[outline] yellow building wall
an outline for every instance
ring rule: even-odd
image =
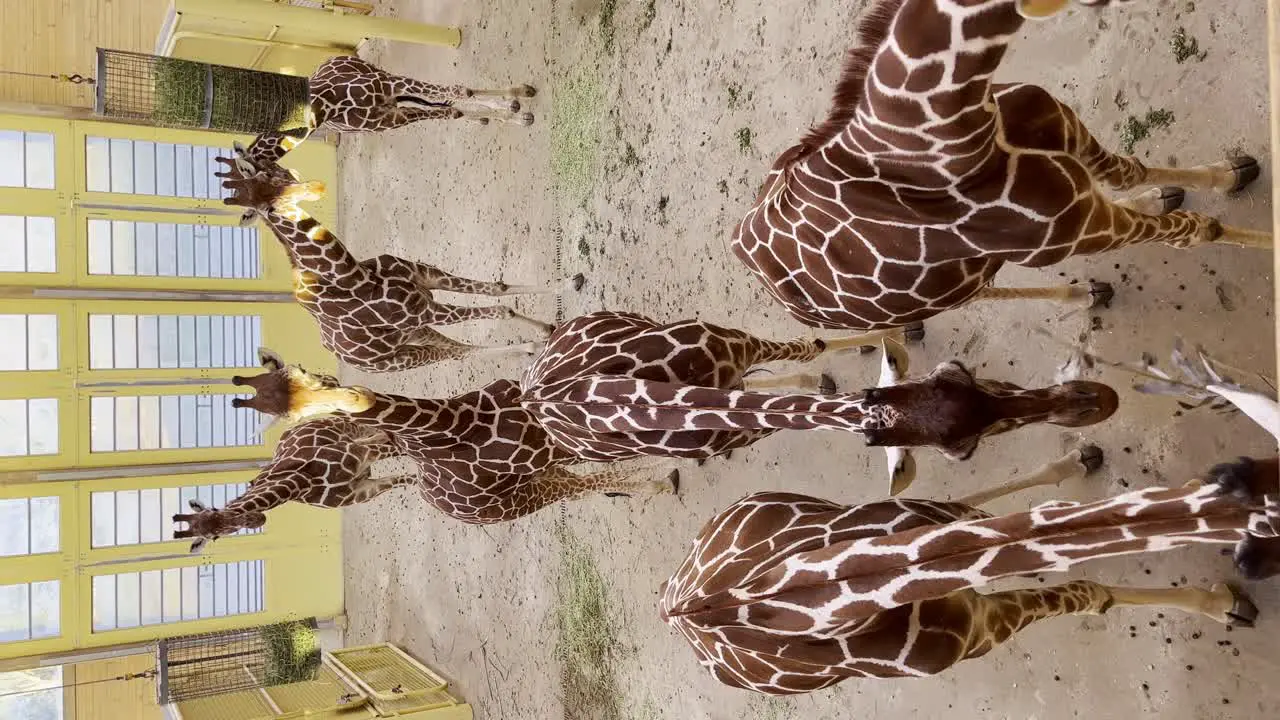
[[[78,687],[74,689],[74,716],[66,720],[164,720],[164,711],[156,702],[154,680],[146,678],[122,681],[112,679],[131,673],[138,673],[155,668],[155,659],[153,654],[139,654],[116,658],[75,664],[73,676]]]
[[[169,0],[1,0],[0,5],[0,26],[3,30],[3,40],[0,44],[0,69],[43,75],[62,73],[92,77],[95,71],[95,47],[152,53]],[[0,101],[87,107],[92,107],[94,96],[91,86],[57,82],[47,79],[0,74]]]

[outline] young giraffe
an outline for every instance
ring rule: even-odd
[[[743,379],[752,366],[775,361],[809,362],[837,350],[880,343],[886,336],[902,336],[903,330],[884,330],[842,339],[799,339],[781,344],[695,320],[661,325],[645,317],[627,313],[597,312],[577,318],[559,327],[522,377],[522,403],[561,447],[586,460],[609,461],[645,455],[699,459],[743,447],[782,429],[834,429],[863,433],[868,445],[895,448],[933,446],[954,459],[967,459],[983,438],[1039,421],[1077,428],[1103,421],[1115,411],[1119,400],[1112,388],[1093,382],[1073,382],[1028,391],[1007,383],[976,379],[958,362],[943,363],[924,379],[897,381],[895,372],[887,372],[890,385],[851,395],[767,394]]]
[[[534,122],[534,115],[521,111],[519,99],[536,96],[536,90],[528,85],[492,90],[475,90],[459,85],[437,85],[391,74],[358,57],[337,56],[322,63],[309,79],[309,100],[302,127],[260,134],[245,152],[237,153],[239,158],[257,167],[273,164],[319,129],[325,128],[343,132],[375,132],[393,129],[423,120],[464,118],[487,125],[491,119],[527,126]],[[458,104],[468,101],[475,107],[465,109]],[[498,98],[493,101],[476,101],[475,98]]]
[[[273,163],[246,175],[231,159],[216,159],[232,169],[217,174],[234,194],[223,202],[246,207],[261,215],[288,253],[294,273],[294,297],[317,320],[323,345],[349,365],[371,372],[394,372],[479,352],[535,352],[536,343],[493,348],[469,345],[447,337],[431,327],[481,319],[513,319],[532,326],[545,335],[554,327],[501,305],[470,307],[448,305],[434,300],[433,290],[493,296],[560,292],[558,287],[512,286],[505,283],[471,280],[451,275],[435,267],[386,254],[368,260],[358,261],[331,232],[298,206],[299,201],[319,199],[324,190],[322,182],[299,183],[292,173]],[[581,289],[584,279],[580,274],[561,284]]]
[[[190,552],[199,553],[208,541],[234,534],[242,529],[262,527],[266,522],[265,512],[287,502],[300,502],[319,507],[338,508],[368,501],[393,488],[418,483],[414,475],[372,478],[370,467],[377,460],[398,456],[400,452],[385,434],[368,429],[341,417],[325,417],[300,424],[285,431],[277,444],[272,459],[258,474],[245,493],[231,500],[222,508],[210,508],[193,499],[188,502],[194,513],[173,515],[173,522],[188,522],[188,528],[174,531],[174,539],[194,538]],[[241,405],[238,398],[232,404]]]
[[[829,118],[777,159],[753,206],[732,234],[733,251],[795,319],[814,327],[862,330],[902,326],[974,300],[1032,298],[1109,301],[1112,290],[1104,284],[1018,289],[989,287],[1004,262],[1040,268],[1079,255],[1100,253],[1133,244],[1161,242],[1182,248],[1216,242],[1271,248],[1271,234],[1225,226],[1208,216],[1176,210],[1185,195],[1179,187],[1157,189],[1130,200],[1115,202],[1103,197],[1098,182],[1122,191],[1142,185],[1178,185],[1235,192],[1259,177],[1257,161],[1246,156],[1188,169],[1148,168],[1136,159],[1109,153],[1093,138],[1073,112],[1038,86],[990,82],[1024,17],[1048,17],[1069,4],[1068,0],[872,0],[859,24],[857,45],[848,54]],[[1086,5],[1105,6],[1108,0],[1077,0]]]
[[[235,402],[287,423],[306,420],[302,427],[312,424],[312,418],[335,415],[366,433],[380,433],[403,456],[414,460],[418,470],[416,481],[425,499],[451,517],[474,525],[511,521],[559,501],[578,499],[597,492],[610,496],[670,494],[678,491],[679,473],[671,470],[662,480],[640,479],[640,475],[650,476],[657,466],[612,469],[580,475],[564,466],[582,461],[555,444],[528,411],[519,406],[519,388],[513,381],[499,380],[477,390],[448,399],[417,399],[340,386],[335,379],[310,373],[298,366],[285,366],[273,352],[263,349],[262,356],[276,361],[264,362],[265,372],[254,377],[234,379],[236,384],[253,388],[255,397]]]
[[[1230,625],[1251,625],[1258,612],[1248,598],[1228,587],[1143,589],[1105,586],[1087,581],[985,594],[974,590],[1000,578],[1058,571],[1089,559],[1166,550],[1194,543],[1239,543],[1245,538],[1275,538],[1280,528],[1280,493],[1276,458],[1216,466],[1203,483],[1193,482],[1180,489],[1151,488],[1092,503],[1051,502],[1027,511],[992,518],[963,501],[892,500],[849,506],[789,493],[758,493],[735,503],[705,525],[684,562],[660,590],[661,616],[689,642],[701,663],[723,684],[769,694],[798,694],[828,687],[847,678],[927,676],[941,672],[959,661],[982,656],[1034,621],[1067,614],[1101,614],[1118,605],[1165,606],[1199,614]]]

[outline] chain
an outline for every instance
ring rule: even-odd
[[[65,74],[48,74],[30,73],[18,71],[0,70],[0,74],[28,77],[47,79],[75,84],[86,84],[92,86],[97,84],[95,79],[76,74],[69,75]]]
[[[129,673],[119,676],[68,685],[59,685],[36,689],[15,691],[4,693],[0,693],[0,698],[18,695],[40,692],[49,690],[62,689],[92,685],[116,681],[130,681],[138,679],[149,679],[155,677],[158,673],[156,669],[151,669],[136,673]]]

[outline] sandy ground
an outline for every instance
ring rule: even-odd
[[[476,278],[528,282],[552,279],[558,251],[565,271],[588,273],[587,289],[563,300],[567,317],[599,309],[636,310],[667,321],[694,315],[777,339],[810,334],[769,301],[724,245],[773,159],[824,112],[862,0],[528,0],[395,0],[380,4],[378,14],[461,25],[467,37],[460,51],[373,42],[363,54],[389,70],[430,80],[484,86],[530,81],[543,92],[527,106],[539,116],[533,128],[435,123],[342,142],[342,236],[359,255],[393,252]],[[655,594],[705,520],[747,492],[783,487],[853,504],[886,494],[881,456],[852,435],[793,432],[685,474],[680,498],[583,501],[567,508],[567,525],[594,549],[619,631],[615,665],[624,718],[929,718],[946,711],[982,718],[1123,717],[1151,713],[1168,720],[1272,717],[1279,702],[1280,583],[1248,588],[1265,615],[1256,630],[1231,632],[1197,617],[1129,609],[1039,623],[989,655],[927,680],[850,682],[806,697],[771,701],[720,686],[696,665],[691,652],[656,616]],[[446,672],[483,719],[564,717],[555,645],[556,508],[504,525],[479,529],[453,522],[406,492],[345,512],[349,643],[391,640]],[[1082,12],[1028,27],[1000,71],[1000,79],[1036,81],[1076,108],[1101,140],[1116,148],[1125,118],[1167,108],[1175,120],[1136,146],[1154,164],[1217,161],[1228,149],[1253,153],[1267,169],[1253,191],[1234,199],[1192,194],[1188,207],[1219,214],[1234,224],[1262,228],[1269,222],[1264,4],[1149,1],[1123,11]],[[1038,303],[978,306],[932,319],[925,344],[911,349],[915,373],[956,355],[984,375],[1029,386],[1049,384],[1064,355],[1032,329],[1045,326],[1062,339],[1087,333],[1091,348],[1109,359],[1133,360],[1146,350],[1165,357],[1178,332],[1247,370],[1273,368],[1270,258],[1248,250],[1143,247],[1036,271],[1008,268],[999,279],[1008,286],[1094,278],[1116,284],[1114,307],[1094,314]],[[1119,414],[1082,435],[1107,450],[1107,465],[1099,476],[1001,501],[997,508],[1015,509],[1053,497],[1084,500],[1163,481],[1180,483],[1217,460],[1272,450],[1268,437],[1245,419],[1176,413],[1169,402],[1125,392]],[[989,441],[968,464],[921,452],[916,495],[957,496],[1038,466],[1081,436],[1039,426]],[[1208,583],[1232,576],[1228,559],[1206,550],[1090,564],[1088,578],[1160,587],[1173,582]],[[448,396],[499,377],[518,377],[519,359],[445,364],[390,378],[346,373],[348,379],[413,395]],[[845,389],[866,386],[875,378],[874,356],[852,355],[826,365]],[[456,337],[497,343],[527,339],[520,328],[473,323],[448,330]],[[1181,26],[1204,54],[1177,64],[1170,43]],[[553,300],[518,299],[521,311],[551,319]],[[1130,378],[1103,373],[1118,388]]]

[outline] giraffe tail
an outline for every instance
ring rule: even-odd
[[[839,606],[815,620],[819,627],[804,629],[805,636],[837,637],[882,610],[943,596],[962,589],[979,587],[1001,578],[1064,570],[1078,563],[1097,558],[1162,551],[1197,543],[1237,544],[1249,537],[1275,538],[1276,530],[1256,494],[1248,504],[1242,503],[1231,487],[1211,480],[1178,488],[1149,488],[1090,503],[1050,502],[1027,511],[1002,516],[922,525],[902,531],[831,542],[827,526],[786,530],[788,548],[805,547],[802,551],[782,549],[764,558],[752,556],[762,551],[756,545],[717,556],[716,567],[751,569],[736,578],[717,573],[708,587],[686,581],[664,593],[663,612],[669,619],[688,615],[694,623],[735,624],[740,614],[765,616],[789,608],[810,606],[812,598],[843,598]],[[714,534],[705,529],[685,565],[697,558],[703,541],[715,543]],[[706,526],[722,525],[736,507],[732,506]],[[813,533],[819,542],[803,544],[803,532]],[[690,577],[682,568],[675,577]]]
[[[856,431],[875,429],[884,424],[883,410],[864,411],[864,394],[827,395],[779,394],[713,388],[644,380],[624,376],[598,375],[571,379],[538,387],[520,398],[525,408],[545,419],[552,419],[600,432],[630,433],[652,431],[811,429],[829,428]]]

